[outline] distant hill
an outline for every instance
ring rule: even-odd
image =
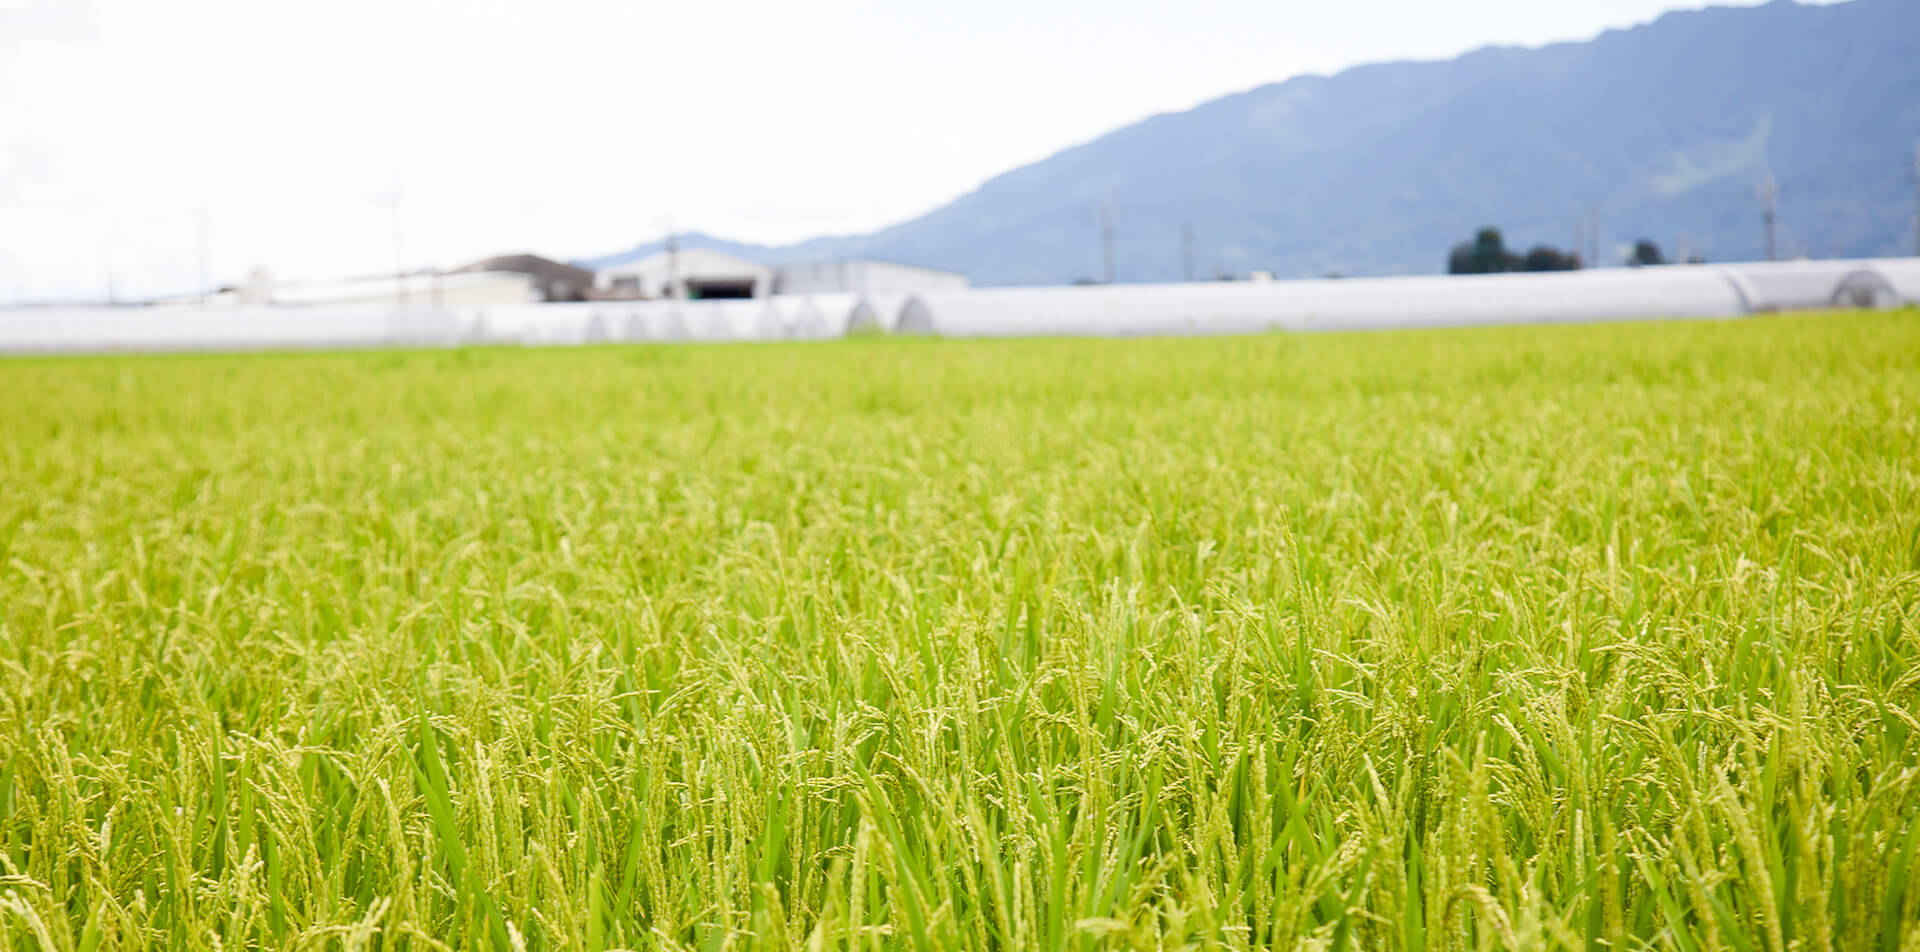
[[[1638,237],[1653,238],[1671,253],[1678,238],[1711,260],[1753,259],[1765,254],[1756,185],[1770,173],[1777,182],[1783,254],[1829,257],[1912,253],[1913,152],[1920,134],[1920,1],[1867,0],[1811,7],[1778,0],[1764,6],[1669,13],[1646,25],[1540,49],[1488,48],[1446,62],[1370,64],[1329,77],[1304,76],[1154,117],[1002,175],[922,217],[864,236],[825,238],[782,247],[743,245],[697,235],[686,240],[769,262],[846,255],[871,255],[965,271],[979,284],[1062,283],[1103,274],[1096,208],[1109,201],[1116,219],[1118,278],[1123,281],[1173,281],[1182,275],[1181,226],[1192,225],[1197,276],[1265,269],[1287,277],[1444,271],[1448,247],[1485,223],[1503,227],[1510,246],[1571,245],[1587,206],[1599,208],[1602,247],[1610,259]],[[586,264],[607,264],[658,249],[656,243]]]

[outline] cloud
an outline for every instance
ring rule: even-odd
[[[340,0],[316,5],[248,0],[0,0],[0,246],[34,296],[96,295],[110,266],[134,294],[186,290],[196,281],[195,209],[207,209],[215,280],[237,282],[258,264],[287,279],[392,270],[392,194],[400,190],[408,263],[445,265],[513,249],[570,257],[620,249],[676,224],[763,242],[869,230],[917,215],[1004,171],[1133,120],[1308,69],[1424,49],[1447,38],[1391,32],[1417,5],[1401,0],[1314,7],[1247,0],[1200,0],[1179,8],[1152,0],[979,0],[963,5],[893,4],[870,0],[712,0],[699,4],[470,0]]]

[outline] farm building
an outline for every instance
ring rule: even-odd
[[[593,288],[595,277],[591,271],[528,253],[520,253],[487,258],[452,270],[448,274],[490,273],[526,274],[539,300],[549,302],[567,302],[584,301]]]
[[[773,290],[779,294],[904,294],[965,289],[969,286],[968,277],[958,272],[882,260],[850,258],[781,265],[775,271]]]
[[[656,298],[701,299],[762,297],[771,292],[772,269],[764,265],[715,250],[695,248],[661,252],[598,272],[595,277],[596,296],[613,299],[643,299]]]
[[[206,295],[184,296],[153,302],[160,307],[230,308],[249,307],[328,307],[366,305],[412,308],[486,307],[536,303],[543,299],[530,274],[498,271],[482,271],[442,274],[428,272],[293,283],[276,282],[263,271],[257,271],[246,285]]]

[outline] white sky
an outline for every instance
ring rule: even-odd
[[[658,236],[669,225],[767,243],[868,230],[918,215],[999,173],[1140,118],[1294,75],[1389,59],[1442,58],[1495,42],[1535,45],[1644,21],[1685,0],[1186,0],[963,0],[682,1],[588,0],[0,0],[0,300],[104,297],[111,271],[123,296],[189,290],[198,280],[196,209],[205,207],[213,282],[238,282],[259,265],[281,279],[389,272],[395,267],[392,196],[400,191],[406,265],[452,265],[491,253],[531,250],[559,258],[606,253]]]

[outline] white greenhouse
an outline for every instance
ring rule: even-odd
[[[824,339],[844,336],[856,318],[856,311],[860,303],[860,297],[852,294],[823,294],[819,295],[777,295],[769,299],[783,326],[784,336],[794,339]]]
[[[296,307],[44,307],[0,309],[0,353],[407,347],[503,344],[569,346],[612,340],[639,342],[823,339],[874,331],[963,337],[1184,335],[1720,317],[1794,310],[1920,306],[1920,258],[1674,266],[1499,275],[950,290],[914,294],[811,294],[752,299],[668,300],[496,305],[455,309],[372,305]]]
[[[631,342],[667,342],[687,340],[688,329],[675,301],[661,300],[628,303],[617,307],[602,305],[602,311],[620,330],[620,339]]]
[[[0,351],[49,353],[290,350],[400,346],[452,346],[462,338],[460,320],[450,311],[397,312],[382,307],[289,308],[25,308],[0,310]]]
[[[766,299],[714,299],[677,302],[691,339],[706,341],[777,339],[780,335],[780,321],[777,313]]]
[[[1859,262],[1864,267],[1870,269],[1884,278],[1892,289],[1898,304],[1911,305],[1920,305],[1920,257],[1877,259]]]
[[[1486,324],[1732,316],[1745,312],[1735,287],[1713,268],[1673,268],[1463,276],[1436,276],[1245,283],[1221,283],[990,290],[916,295],[902,310],[898,331],[949,336],[1110,336],[1248,333],[1275,330],[1331,330]]]
[[[607,341],[618,328],[609,328],[593,304],[581,303],[535,304],[486,308],[472,312],[468,322],[467,344],[516,344],[532,346],[574,346]]]
[[[1738,263],[1719,266],[1742,296],[1745,312],[1765,313],[1852,306],[1864,297],[1865,302],[1857,306],[1880,306],[1895,293],[1884,275],[1869,262],[1851,260],[1793,261]]]
[[[822,327],[821,338],[837,338],[846,336],[852,328],[853,323],[857,317],[860,303],[860,295],[849,293],[817,294],[810,296],[809,303],[817,314]]]
[[[848,333],[865,332],[891,333],[897,328],[901,311],[909,299],[910,295],[891,293],[869,293],[861,296],[856,302],[848,320]]]

